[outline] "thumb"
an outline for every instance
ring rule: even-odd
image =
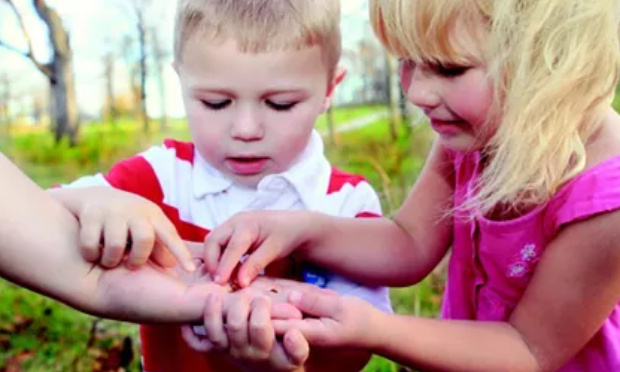
[[[278,302],[272,304],[271,313],[271,319],[279,319],[283,320],[288,319],[302,319],[302,314],[298,308],[293,305],[289,303],[276,303]]]
[[[321,293],[317,291],[306,292],[294,291],[289,296],[289,302],[297,307],[303,313],[317,317],[321,317],[336,318],[341,311],[342,307],[341,296],[335,296],[329,293]]]

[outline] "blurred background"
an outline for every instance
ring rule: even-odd
[[[175,0],[0,0],[0,150],[15,162],[42,187],[70,181],[80,176],[106,170],[117,161],[137,153],[167,137],[189,140],[179,87],[172,67],[172,35]],[[341,63],[349,72],[336,94],[334,107],[317,121],[317,129],[324,135],[329,159],[339,168],[365,175],[380,194],[385,214],[393,215],[418,175],[433,136],[417,112],[406,103],[399,87],[395,61],[386,54],[373,36],[368,21],[367,0],[342,0],[343,55]],[[0,372],[35,371],[140,371],[137,326],[90,317],[62,305],[0,280]],[[437,316],[443,282],[442,269],[438,270],[418,286],[391,290],[396,312],[428,316]],[[365,371],[399,371],[407,369],[381,358],[374,358]]]

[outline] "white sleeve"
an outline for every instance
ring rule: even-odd
[[[389,295],[389,291],[387,287],[371,287],[363,286],[349,280],[344,277],[338,275],[332,274],[329,279],[326,288],[330,289],[342,295],[354,296],[365,300],[381,311],[391,313],[393,312]]]
[[[84,176],[68,184],[61,185],[62,188],[75,188],[94,187],[103,186],[108,187],[112,187],[107,181],[104,176],[100,173],[94,175]]]

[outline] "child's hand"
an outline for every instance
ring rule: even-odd
[[[182,333],[184,338],[190,346],[199,351],[205,352],[213,350],[228,351],[231,356],[237,360],[256,368],[264,367],[269,370],[290,371],[297,369],[304,364],[308,357],[309,349],[308,343],[298,331],[293,330],[285,334],[282,342],[276,340],[275,333],[270,319],[301,319],[301,315],[297,309],[284,306],[280,293],[286,296],[287,291],[275,281],[261,278],[257,284],[238,292],[227,295],[223,298],[217,295],[208,296],[204,316],[205,329],[202,336],[198,336],[188,327],[184,327]]]
[[[79,219],[81,227],[80,236],[80,244],[84,258],[91,262],[98,262],[107,269],[118,266],[125,257],[129,267],[139,267],[151,259],[164,268],[176,266],[176,258],[185,270],[191,271],[195,269],[191,255],[172,224],[157,205],[146,199],[134,194],[107,187],[94,187],[85,189],[69,189],[59,191],[66,194],[59,200],[67,202],[67,197],[71,197],[72,209]]]
[[[268,264],[276,260],[290,255],[292,251],[304,243],[307,230],[311,227],[311,222],[307,219],[312,215],[308,212],[290,211],[257,211],[237,214],[211,232],[205,240],[205,265],[213,277],[216,283],[223,284],[231,280],[236,281],[242,287],[248,286]],[[242,256],[249,251],[253,251],[240,267],[236,278],[230,278],[233,271],[238,264]]]
[[[382,313],[364,300],[354,297],[337,295],[330,291],[317,288],[300,287],[300,290],[290,294],[288,301],[308,316],[301,319],[274,320],[273,324],[277,335],[285,334],[293,330],[299,330],[311,345],[322,347],[370,348],[370,338],[374,337],[370,330],[379,328],[373,325],[379,323]]]

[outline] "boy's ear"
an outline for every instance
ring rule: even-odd
[[[335,71],[334,76],[330,82],[326,94],[322,110],[324,112],[330,107],[333,96],[335,92],[337,86],[343,81],[347,74],[347,70],[344,67],[338,66]]]

